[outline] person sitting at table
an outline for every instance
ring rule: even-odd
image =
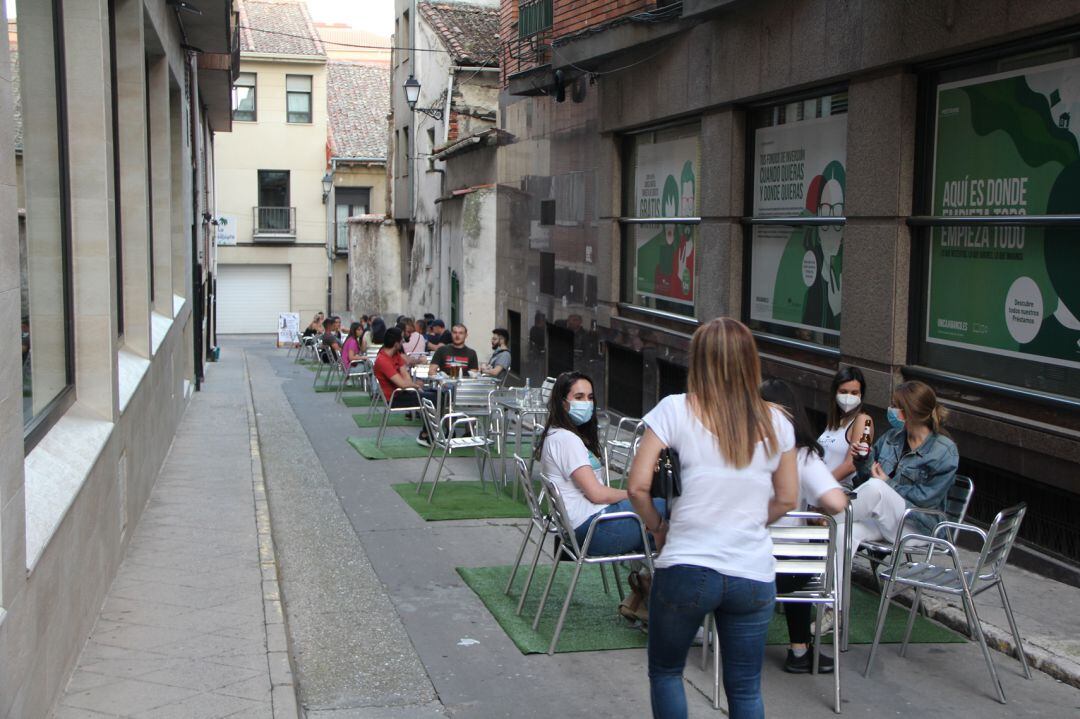
[[[324,321],[324,314],[321,312],[317,312],[311,322],[302,332],[302,337],[319,336],[324,333],[323,325]]]
[[[465,345],[468,333],[466,327],[462,324],[454,324],[451,333],[451,342],[440,346],[434,353],[431,360],[432,367],[451,376],[459,376],[467,370],[475,370],[479,368],[478,358],[476,352]]]
[[[414,331],[424,339],[424,351],[426,351],[427,339],[427,321],[422,318],[414,320]]]
[[[340,317],[333,315],[326,319],[324,326],[324,333],[321,340],[321,353],[323,363],[330,363],[335,359],[330,350],[332,349],[340,355],[341,349],[341,338],[339,333],[340,325]]]
[[[594,394],[592,379],[583,373],[572,371],[560,374],[552,389],[548,405],[548,416],[534,455],[540,459],[542,474],[559,487],[570,523],[574,528],[576,539],[583,545],[591,524],[598,515],[633,510],[626,490],[611,487],[601,480],[606,471],[600,459],[602,452],[598,437],[598,424],[594,408]],[[643,548],[640,524],[635,517],[597,523],[588,551],[590,556],[606,556],[641,552]],[[640,618],[644,603],[645,583],[630,583],[632,591],[619,607],[619,613],[630,619]],[[656,498],[651,501],[662,517],[665,512],[666,500]]]
[[[497,328],[492,331],[491,343],[492,353],[487,363],[481,366],[480,370],[483,375],[503,379],[510,370],[511,364],[511,354],[509,348],[509,334],[507,330],[502,328]]]
[[[452,334],[446,331],[444,322],[440,319],[435,319],[428,322],[427,347],[428,351],[434,352],[444,345],[449,344],[452,340]]]
[[[793,425],[796,451],[799,497],[796,506],[796,511],[818,508],[831,515],[843,512],[848,501],[843,489],[823,461],[824,451],[815,439],[805,410],[790,386],[782,380],[771,379],[761,383],[761,398],[779,407],[787,413]],[[811,605],[807,603],[784,603],[784,611],[789,637],[789,647],[783,670],[790,673],[811,673],[813,664],[811,621]],[[788,574],[776,574],[777,593],[791,593],[801,589],[812,579],[810,575]],[[821,652],[819,659],[819,673],[831,673],[834,669],[834,659]],[[774,524],[788,526],[802,524],[803,520],[782,517]]]
[[[392,396],[396,388],[411,388],[419,390],[421,397],[429,400],[434,404],[437,400],[437,393],[433,390],[424,388],[422,384],[415,381],[410,375],[402,350],[402,334],[399,328],[393,327],[385,331],[383,345],[374,362],[374,373],[385,398],[392,408],[419,407],[416,394],[409,392]],[[425,425],[417,438],[417,443],[427,447],[432,445]]]
[[[830,403],[825,430],[817,439],[824,452],[823,459],[835,478],[848,489],[852,489],[855,476],[855,468],[850,446],[863,436],[865,426],[869,424],[872,440],[873,434],[873,422],[861,405],[867,384],[861,370],[853,366],[844,366],[834,375],[829,393]]]
[[[353,363],[358,360],[364,358],[367,348],[363,340],[363,326],[361,322],[352,322],[344,343],[342,347],[341,358],[341,363],[343,368],[347,374]]]
[[[410,364],[420,360],[418,358],[414,360],[412,357],[424,353],[426,348],[426,340],[423,335],[416,331],[415,323],[413,319],[408,317],[403,320],[402,334],[403,332],[403,351],[410,359]]]

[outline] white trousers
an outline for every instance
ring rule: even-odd
[[[885,541],[891,543],[895,540],[898,527],[907,506],[905,500],[885,482],[876,478],[871,478],[857,488],[857,497],[851,501],[852,518],[853,519],[851,553],[852,559],[862,541]],[[844,557],[838,550],[835,555],[835,575],[838,579],[837,584],[837,595],[841,596]],[[845,529],[845,513],[834,515],[837,522],[837,540],[842,543]]]

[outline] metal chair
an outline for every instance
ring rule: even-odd
[[[491,463],[490,448],[492,441],[478,433],[476,419],[460,412],[452,412],[445,415],[440,419],[433,403],[428,398],[421,398],[422,411],[431,447],[417,486],[417,494],[420,493],[425,482],[427,472],[436,449],[442,449],[442,456],[427,501],[431,502],[447,458],[456,450],[475,449],[478,456],[482,491],[486,490],[485,472]],[[471,436],[455,437],[456,431],[462,427],[472,429]]]
[[[537,629],[558,568],[563,563],[559,560],[564,556],[574,563],[574,571],[547,653],[551,656],[555,651],[582,568],[586,565],[599,565],[606,585],[606,577],[603,573],[603,565],[611,564],[621,600],[624,596],[617,567],[620,562],[643,561],[652,575],[652,555],[644,523],[635,512],[613,512],[599,515],[591,522],[584,542],[579,544],[573,527],[570,522],[560,490],[552,480],[541,474],[543,490],[547,497],[551,520],[557,531],[559,542],[549,577],[532,625],[533,630]],[[602,522],[613,521],[631,518],[638,523],[641,532],[643,551],[618,555],[590,556],[589,550],[596,528]]]
[[[813,673],[817,675],[820,659],[822,612],[824,608],[831,607],[837,620],[836,637],[840,636],[840,623],[847,620],[841,613],[837,583],[835,555],[838,550],[837,522],[831,516],[814,512],[790,512],[785,517],[803,520],[825,520],[825,526],[814,525],[794,526],[773,525],[768,528],[773,541],[773,552],[776,562],[776,573],[806,575],[813,577],[802,589],[776,596],[776,603],[807,603],[815,605],[816,615],[813,662]],[[720,652],[719,637],[715,629],[715,618],[711,612],[705,616],[705,640],[702,644],[702,670],[707,666],[710,645],[714,659],[713,686],[713,707],[719,708],[720,686]],[[834,711],[841,714],[840,673],[840,653],[834,650]]]
[[[382,399],[382,405],[381,407],[383,414],[377,438],[376,446],[381,448],[381,443],[391,414],[414,412],[419,411],[421,407],[421,396],[420,391],[412,387],[406,388],[402,388],[398,387],[393,390],[388,401],[386,401],[380,389],[377,396]],[[395,399],[399,396],[407,396],[414,395],[416,403],[406,407],[394,407]]]
[[[348,370],[342,372],[337,391],[334,400],[340,402],[346,383],[358,380],[361,387],[364,387],[373,380],[373,368],[371,362],[365,357],[361,357],[350,363]]]
[[[952,486],[948,492],[944,511],[934,510],[909,510],[938,516],[944,521],[963,524],[974,490],[973,482],[969,476],[956,475]],[[898,546],[900,539],[905,533],[904,522],[900,522],[894,542],[874,541],[862,541],[855,555],[868,559],[872,568],[887,564],[894,547]],[[955,541],[955,531],[949,535],[950,541]]]
[[[644,421],[638,418],[622,417],[615,423],[609,423],[602,443],[605,456],[605,465],[608,469],[609,485],[612,473],[621,476],[622,480],[621,486],[625,486],[625,481],[646,427]]]
[[[343,371],[340,362],[340,353],[332,346],[321,348],[320,355],[321,363],[318,368],[313,383],[313,387],[318,385],[319,380],[323,375],[325,369],[327,377],[323,378],[323,388],[328,387],[335,373]]]
[[[984,636],[974,601],[975,596],[996,586],[1007,617],[1025,677],[1030,679],[1031,675],[1019,633],[1003,582],[1003,572],[1026,510],[1026,504],[1022,503],[999,512],[986,532],[974,526],[948,521],[938,523],[931,535],[905,534],[899,541],[890,566],[879,574],[885,583],[879,607],[875,634],[864,674],[868,678],[881,636],[891,598],[908,587],[914,588],[915,592],[899,654],[905,656],[915,617],[924,592],[937,592],[961,597],[972,638],[978,641],[995,689],[998,701],[1004,704],[1006,699]],[[983,541],[982,549],[973,569],[965,570],[955,543],[940,536],[951,533],[954,538],[961,531],[977,534]],[[926,555],[922,561],[904,560],[909,545],[913,553],[926,546]],[[935,554],[946,559],[935,564]]]
[[[536,493],[529,467],[525,460],[515,453],[513,457],[517,479],[530,511],[530,519],[516,557],[514,566],[503,594],[509,595],[515,578],[521,564],[525,551],[534,529],[539,530],[539,534],[536,540],[536,550],[531,561],[529,570],[517,606],[515,615],[521,614],[543,547],[548,536],[557,536],[557,530],[554,526],[550,515],[543,510],[544,492]]]

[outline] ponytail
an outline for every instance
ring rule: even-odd
[[[903,411],[906,420],[924,425],[929,428],[932,432],[948,436],[945,426],[945,422],[948,416],[948,410],[940,404],[932,388],[923,382],[915,381],[907,381],[897,386],[893,394],[893,401],[896,406]]]

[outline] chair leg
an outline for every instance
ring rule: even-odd
[[[542,529],[533,558],[531,562],[529,571],[516,608],[515,615],[520,616],[533,579],[538,562],[543,550],[543,546],[548,535],[548,528],[549,524],[547,522]]]
[[[430,505],[435,491],[442,472],[444,467],[445,461],[449,453],[449,445],[446,445],[442,456],[427,500]]]
[[[905,657],[914,623],[922,602],[922,587],[916,589],[912,605],[909,611],[905,631],[899,653],[900,657]]]
[[[516,557],[513,569],[511,573],[504,591],[504,595],[509,595],[513,582],[520,567],[521,562],[533,530],[534,526],[532,519],[530,519],[527,525],[526,531]]]
[[[1026,655],[1024,651],[1021,637],[1017,627],[1008,597],[1002,580],[998,580],[998,587],[999,592],[1016,646],[1017,653],[1027,679],[1031,679],[1031,675]]]
[[[881,599],[879,607],[874,637],[864,672],[864,677],[869,678],[870,671],[883,630],[889,606],[893,583],[891,579],[886,582],[881,595]]]
[[[576,565],[575,570],[570,583],[548,650],[548,655],[553,655],[555,651],[574,591],[583,565],[583,561],[579,561]]]
[[[560,559],[561,550],[555,553],[555,560],[552,566],[551,572],[544,591],[532,624],[532,629],[536,631],[541,616],[552,587],[556,572],[561,564]]]
[[[381,448],[381,443],[383,439],[384,433],[387,426],[389,417],[391,413],[388,405],[384,411],[377,439],[376,446]]]
[[[432,439],[428,456],[423,469],[417,488],[417,494],[419,494],[424,483],[428,469],[430,465],[436,445]]]
[[[819,603],[815,605],[815,638],[812,659],[812,672],[815,676],[819,673],[820,659],[821,633],[823,613],[823,605]],[[839,628],[834,625],[834,641],[839,633]],[[834,612],[834,622],[836,621]]]
[[[1007,703],[1006,699],[991,656],[988,649],[974,603],[973,598],[966,589],[963,595],[964,602],[967,606],[973,621],[973,628],[976,635],[976,639],[979,644],[996,692],[996,696],[999,702],[1003,704]]]
[[[840,658],[840,652],[834,647],[834,711],[837,715],[841,713],[841,709]],[[836,640],[842,627],[839,624],[842,615],[841,608],[834,599],[832,604],[835,618],[838,624],[834,629],[834,645],[838,645]],[[846,616],[844,620],[846,624]]]
[[[604,564],[598,564],[599,567],[605,594],[610,594],[610,588]]]
[[[617,562],[611,565],[615,583],[621,602],[625,599],[625,593],[622,584]]]
[[[713,709],[720,709],[721,667],[721,661],[719,632],[715,620],[715,615],[713,615],[713,620],[712,647],[714,659],[713,676]]]
[[[703,634],[700,662],[700,667],[702,671],[707,670],[708,656],[710,644],[711,628],[711,624],[713,620],[713,616],[710,611],[705,617],[702,624]]]

